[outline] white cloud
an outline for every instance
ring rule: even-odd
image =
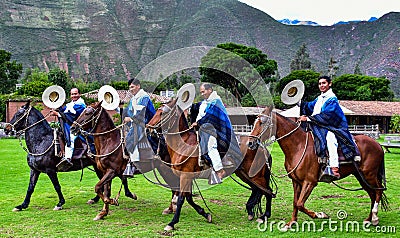
[[[275,19],[280,20],[286,18],[293,20],[310,20],[316,22],[321,25],[331,25],[340,21],[363,20],[367,20],[372,17],[376,17],[378,18],[387,13],[392,12],[400,12],[400,0],[319,0],[238,0],[263,11]]]

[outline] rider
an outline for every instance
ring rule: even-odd
[[[129,89],[133,96],[130,101],[127,107],[124,111],[125,116],[123,120],[129,127],[129,131],[127,135],[126,144],[126,148],[129,153],[130,160],[128,165],[124,173],[125,176],[132,176],[134,172],[131,168],[135,168],[131,164],[140,160],[138,143],[142,140],[144,135],[144,125],[148,123],[152,118],[156,112],[153,104],[148,93],[144,91],[141,87],[141,82],[137,79],[133,78],[128,81]]]
[[[336,96],[331,89],[332,84],[330,76],[321,76],[318,80],[319,89],[321,93],[314,101],[308,102],[301,102],[301,115],[298,121],[308,121],[311,128],[315,136],[315,143],[318,157],[323,158],[329,157],[329,165],[335,178],[340,178],[339,169],[339,164],[338,147],[340,147],[346,159],[359,159],[359,152],[351,134],[349,132],[346,118],[339,104],[339,102]]]
[[[80,92],[78,88],[71,88],[70,94],[71,102],[67,103],[64,107],[60,108],[59,112],[55,111],[52,111],[52,115],[59,117],[63,125],[65,136],[66,141],[65,146],[65,154],[63,158],[57,166],[59,171],[65,171],[69,169],[73,165],[71,161],[74,149],[74,143],[77,137],[77,136],[70,132],[70,128],[75,120],[76,120],[86,107],[85,101],[81,98]]]
[[[218,182],[226,175],[221,158],[220,151],[227,149],[227,148],[223,148],[224,143],[226,147],[230,147],[231,137],[233,132],[231,123],[224,105],[219,95],[213,89],[211,84],[207,83],[203,83],[200,87],[200,93],[204,98],[199,107],[199,111],[195,122],[192,123],[192,127],[200,127],[199,131],[200,135],[200,142],[202,151],[206,151],[208,152],[202,153],[210,158],[212,165],[220,180]]]

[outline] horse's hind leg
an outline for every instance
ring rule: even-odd
[[[209,223],[213,222],[212,221],[212,217],[211,214],[205,212],[205,210],[198,205],[193,201],[193,198],[192,193],[187,192],[186,199],[188,202],[197,212],[199,214],[206,218]]]
[[[21,211],[29,206],[31,197],[33,193],[37,182],[40,174],[42,172],[32,169],[31,167],[30,174],[30,180],[26,194],[25,198],[22,204],[17,206],[12,210],[14,211]]]
[[[255,210],[254,212],[256,206],[259,202],[261,198],[261,195],[256,188],[252,188],[250,197],[249,198],[246,204],[246,210],[248,214],[248,219],[249,221],[254,219],[255,214]]]
[[[370,222],[374,225],[378,225],[379,223],[378,211],[379,203],[381,199],[383,194],[383,190],[379,189],[373,189],[368,186],[358,174],[354,174],[357,179],[362,187],[368,194],[370,198],[371,202],[370,211],[369,216],[363,221],[366,222]],[[382,187],[378,181],[378,180],[374,181],[368,181],[371,187],[380,188]]]
[[[173,218],[169,224],[163,229],[166,231],[170,231],[174,229],[174,225],[179,222],[180,215],[182,207],[184,203],[185,197],[183,193],[184,192],[181,192],[178,197],[177,201],[177,205],[175,213]]]
[[[56,172],[48,172],[47,174],[49,177],[58,195],[59,201],[59,203],[55,206],[53,210],[61,210],[63,205],[65,204],[65,200],[62,193],[61,188],[61,186],[59,182],[58,177]]]
[[[104,219],[104,217],[108,215],[109,211],[109,204],[104,203],[103,208],[100,212],[93,220],[95,221],[99,220]]]

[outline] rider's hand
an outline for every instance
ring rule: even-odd
[[[193,122],[191,125],[192,128],[198,127],[198,126],[197,122]]]
[[[60,116],[60,114],[55,110],[51,110],[50,113],[52,116]]]
[[[132,121],[133,120],[129,117],[125,117],[124,119],[124,123],[127,123]]]
[[[303,115],[299,117],[297,121],[301,122],[302,121],[307,121],[308,117],[307,119],[307,116]]]

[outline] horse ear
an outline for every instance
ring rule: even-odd
[[[25,109],[29,107],[30,105],[32,100],[29,98],[24,106],[23,106]]]

